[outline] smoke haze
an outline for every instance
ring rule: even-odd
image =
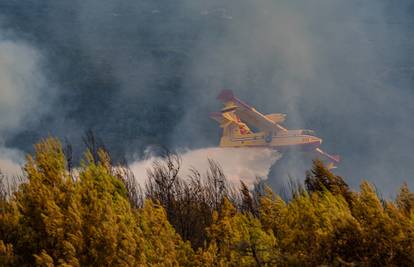
[[[0,136],[0,169],[5,173],[11,175],[20,173],[20,166],[23,162],[23,153],[16,149],[5,147],[5,143],[10,136],[17,133],[23,128],[35,124],[39,124],[38,120],[48,111],[47,107],[53,102],[54,94],[51,87],[47,82],[42,71],[42,57],[40,53],[29,44],[22,40],[17,39],[12,32],[6,31],[7,32],[0,31]]]
[[[412,1],[364,0],[271,1],[267,0],[250,1],[242,0],[213,1],[185,0],[180,1],[146,0],[133,1],[95,0],[62,2],[29,0],[0,2],[0,81],[2,85],[0,104],[0,131],[3,147],[31,153],[31,145],[49,134],[69,139],[78,148],[77,155],[82,154],[81,137],[85,130],[92,129],[101,137],[116,159],[125,156],[130,161],[143,156],[147,145],[160,144],[173,148],[196,149],[217,145],[220,132],[216,124],[208,119],[207,114],[220,108],[215,98],[221,88],[233,89],[236,95],[265,113],[282,112],[288,114],[287,128],[311,128],[324,140],[323,149],[343,157],[337,173],[346,177],[352,186],[357,186],[363,178],[373,181],[383,193],[395,192],[404,180],[413,186],[414,105],[414,49],[414,5]]]
[[[0,169],[1,173],[5,174],[8,176],[12,176],[21,174],[21,167],[23,163],[23,157],[20,151],[12,150],[1,148],[0,151]]]

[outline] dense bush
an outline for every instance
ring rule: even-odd
[[[126,167],[112,166],[108,154],[103,150],[86,152],[84,159],[79,168],[72,169],[58,140],[50,138],[36,145],[35,156],[26,158],[24,181],[12,192],[7,190],[2,176],[0,190],[0,266],[7,266],[254,266],[315,266],[319,265],[352,266],[414,266],[414,195],[405,183],[394,202],[379,198],[373,186],[366,182],[362,183],[359,192],[353,192],[341,177],[335,175],[326,169],[321,162],[315,160],[313,169],[308,172],[303,189],[297,189],[288,201],[282,199],[266,187],[250,191],[244,183],[238,191],[228,183],[219,165],[211,160],[209,172],[203,175],[194,170],[192,177],[184,180],[179,177],[180,159],[178,155],[169,154],[161,161],[155,162],[144,190],[135,183],[135,178]]]

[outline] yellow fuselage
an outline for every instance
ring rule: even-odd
[[[255,133],[241,134],[234,132],[231,134],[223,135],[220,142],[220,147],[266,147],[273,148],[278,150],[282,150],[292,148],[297,148],[305,150],[310,150],[314,149],[319,146],[323,141],[319,138],[314,136],[295,133],[289,133],[289,131],[285,133],[281,133],[274,135],[267,135],[263,132]]]

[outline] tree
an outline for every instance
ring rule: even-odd
[[[345,182],[342,177],[335,175],[327,169],[324,165],[322,161],[318,160],[313,160],[313,166],[311,170],[307,172],[305,182],[306,188],[309,193],[318,192],[324,192],[322,191],[327,190],[335,195],[341,195],[349,202],[347,203],[352,203],[352,194],[349,189],[349,186]]]
[[[0,265],[3,266],[13,266],[15,263],[15,257],[12,244],[5,244],[1,239],[0,242]]]
[[[35,157],[28,156],[25,171],[27,175],[28,182],[21,185],[14,198],[17,208],[18,223],[13,232],[14,238],[13,242],[15,253],[18,257],[17,262],[22,265],[30,264],[34,259],[44,251],[61,264],[67,263],[75,266],[79,265],[74,249],[76,245],[71,238],[71,233],[68,228],[71,223],[67,221],[66,213],[71,209],[72,203],[72,199],[70,196],[75,192],[75,186],[72,180],[68,175],[65,165],[64,154],[58,140],[53,138],[49,138],[35,145]]]
[[[413,211],[414,205],[414,194],[410,191],[407,183],[404,183],[400,189],[396,199],[396,203],[401,212],[403,212],[406,216],[410,216]]]
[[[91,154],[87,152],[86,159],[81,170],[77,184],[76,199],[76,203],[78,203],[79,217],[79,222],[78,233],[82,238],[79,242],[81,248],[79,257],[82,265],[95,266],[109,265],[118,266],[132,266],[145,263],[145,259],[143,255],[143,235],[139,228],[136,216],[128,200],[127,192],[122,182],[112,175],[108,156],[104,151],[100,150],[98,163],[96,163]]]
[[[143,234],[144,239],[143,248],[144,253],[147,264],[154,266],[189,266],[192,262],[193,252],[189,242],[183,242],[180,236],[175,231],[167,219],[166,213],[162,206],[151,201],[152,200],[147,200],[144,204],[143,208],[138,212],[139,226]]]
[[[400,216],[394,206],[387,202],[382,204],[372,185],[364,181],[360,187],[360,193],[358,193],[352,208],[352,214],[357,219],[361,226],[362,230],[362,238],[360,244],[361,248],[360,253],[365,257],[360,261],[367,265],[379,265],[383,266],[396,264],[398,262],[403,262],[413,264],[412,235],[408,239],[407,233],[412,233],[414,229],[411,224],[404,224],[404,216]],[[411,246],[408,254],[403,250]],[[407,247],[405,242],[409,241],[410,246]],[[396,258],[404,256],[404,258]]]
[[[6,205],[6,212],[0,221],[1,231],[1,236],[9,255],[11,246],[6,244],[12,244],[15,264],[21,266],[33,265],[35,262],[40,265],[68,265],[75,266],[86,265],[90,266],[115,265],[133,265],[145,263],[142,253],[141,245],[143,240],[135,215],[128,202],[125,189],[122,183],[112,175],[108,166],[107,155],[101,151],[99,163],[95,164],[91,156],[87,152],[86,160],[79,172],[79,177],[74,181],[65,167],[65,158],[60,144],[57,139],[49,138],[36,145],[34,158],[29,156],[25,168],[28,182],[21,185],[19,189]]]
[[[372,185],[366,182],[361,183],[359,192],[351,192],[341,177],[335,175],[325,168],[322,163],[316,161],[306,180],[306,190],[296,190],[290,199],[285,201],[268,187],[261,187],[252,194],[243,182],[238,193],[229,185],[218,163],[210,161],[210,170],[203,176],[196,169],[186,181],[179,177],[180,160],[178,154],[155,164],[151,172],[145,201],[128,167],[112,166],[109,154],[99,148],[95,156],[88,150],[80,167],[70,171],[63,149],[57,139],[49,138],[35,145],[35,154],[26,158],[24,182],[12,193],[6,190],[4,179],[0,179],[0,266],[219,266],[414,266],[414,218],[413,211],[414,195],[404,183],[395,201],[381,199]]]
[[[167,217],[169,221],[184,240],[190,241],[194,249],[199,248],[203,246],[207,236],[206,229],[212,222],[212,215],[214,210],[220,210],[221,203],[226,197],[234,201],[237,197],[227,181],[222,169],[219,164],[209,159],[209,168],[204,176],[200,174],[197,170],[192,170],[192,174],[186,181],[179,176],[179,171],[181,167],[181,159],[178,154],[174,154],[167,151],[162,160],[155,161],[152,168],[148,173],[148,181],[146,185],[146,197],[161,204],[167,212]]]
[[[206,260],[214,259],[215,264],[219,266],[257,266],[272,265],[277,262],[276,240],[272,233],[263,230],[259,220],[255,218],[250,214],[246,214],[238,213],[230,201],[224,198],[221,208],[221,213],[214,212],[213,217],[213,224],[208,228],[209,244],[206,250],[206,253],[199,258]]]
[[[241,185],[241,187],[240,192],[242,201],[241,206],[241,211],[249,213],[255,216],[259,216],[258,215],[257,207],[255,205],[255,203],[251,194],[250,191],[247,186],[243,181],[240,181]]]

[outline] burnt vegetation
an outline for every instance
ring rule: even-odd
[[[412,266],[414,262],[414,195],[404,183],[394,201],[382,199],[371,184],[363,181],[359,191],[352,191],[342,177],[333,174],[319,161],[315,161],[311,170],[307,172],[304,184],[291,183],[290,199],[284,200],[259,180],[252,188],[242,182],[238,185],[230,184],[219,164],[211,159],[206,174],[193,169],[188,177],[180,177],[181,157],[166,150],[161,160],[155,161],[148,171],[146,184],[141,186],[137,183],[133,173],[125,163],[113,163],[103,145],[99,145],[93,134],[89,133],[85,138],[86,152],[80,167],[75,167],[71,155],[72,148],[67,144],[62,146],[57,139],[49,138],[35,145],[35,154],[27,158],[22,177],[7,177],[0,173],[0,266],[147,266],[315,266],[319,265],[350,266]]]

